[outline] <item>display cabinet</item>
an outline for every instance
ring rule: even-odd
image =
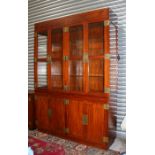
[[[109,8],[69,16],[57,19],[50,20],[35,24],[34,41],[34,64],[35,98],[36,120],[36,125],[38,129],[49,133],[86,144],[104,148],[108,147],[110,139],[108,127],[109,95],[110,97],[110,34],[110,29]]]

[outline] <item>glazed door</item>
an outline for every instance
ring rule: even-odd
[[[48,112],[48,116],[50,123],[50,132],[53,133],[60,135],[63,135],[64,134],[65,124],[65,106],[63,101],[64,100],[59,98],[53,97],[55,98],[51,97],[49,101]]]
[[[50,90],[55,91],[59,91],[63,89],[63,30],[62,28],[58,28],[56,29],[52,29],[50,33],[51,37],[50,41],[49,39],[50,44],[49,48],[50,48],[51,61],[50,76],[51,78],[49,79],[51,83],[50,84]]]
[[[46,133],[49,129],[49,125],[48,112],[48,96],[44,95],[35,95],[35,106],[36,110],[35,108],[36,116],[36,126],[39,130],[46,131]]]
[[[88,26],[88,44],[89,66],[89,93],[104,93],[104,22],[100,22],[96,23],[89,23]]]
[[[79,26],[75,26],[69,27],[69,62],[70,60],[69,67],[69,79],[70,91],[77,91],[82,92],[83,90],[83,64],[82,60],[83,56],[83,25],[77,25]]]
[[[66,28],[64,33],[63,42],[64,61],[64,84],[68,87],[67,91],[68,90],[72,92],[83,92],[93,94],[101,94],[105,93],[105,90],[109,89],[109,59],[110,55],[109,54],[109,40],[108,35],[109,31],[108,26],[105,26],[105,22],[103,20],[102,22],[86,23],[81,24],[83,25],[78,25],[67,27]]]
[[[35,86],[34,84],[35,89],[47,89],[48,87],[48,72],[47,68],[48,58],[48,31],[43,31],[41,32],[35,32],[34,50],[34,74]]]

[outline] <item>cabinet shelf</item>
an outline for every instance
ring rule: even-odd
[[[89,75],[89,77],[105,77],[102,75]]]
[[[76,76],[79,77],[83,77],[83,75],[71,75],[69,76],[76,77]]]

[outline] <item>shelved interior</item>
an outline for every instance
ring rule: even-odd
[[[38,36],[38,60],[42,59],[42,63],[38,61],[38,87],[42,87],[47,88],[47,76],[48,78],[47,69],[48,59],[47,55],[51,55],[51,60],[50,64],[51,68],[50,74],[51,80],[51,90],[63,90],[64,87],[63,82],[63,77],[64,71],[63,64],[64,66],[63,59],[64,54],[63,51],[63,34],[64,36],[63,28],[57,28],[51,30],[51,41],[49,46],[48,41],[48,37],[47,32],[39,33]],[[88,24],[88,89],[90,93],[100,93],[104,92],[104,22],[96,22]],[[83,52],[84,46],[83,48],[84,40],[84,30],[83,25],[72,26],[68,27],[68,31],[69,35],[68,40],[69,51],[68,60],[69,64],[68,69],[69,91],[77,91],[84,92],[84,72],[87,72],[83,68],[83,64],[84,64],[83,60],[84,50]],[[50,52],[47,52],[48,46],[51,47]]]
[[[52,85],[52,89],[56,90],[60,90],[63,89],[63,64],[62,60],[63,52],[63,32],[61,28],[57,29],[53,29],[51,33],[51,47],[52,45],[51,54],[51,77]]]
[[[69,28],[69,36],[70,58],[70,69],[69,73],[70,83],[70,90],[77,91],[83,91],[83,65],[82,61],[83,49],[83,26],[79,25],[81,26],[74,26]]]
[[[103,22],[99,22],[97,23],[90,23],[88,27],[88,45],[89,53],[88,51],[89,57],[89,92],[103,92],[104,90],[104,66],[103,61],[104,63],[103,57],[101,57],[104,53],[104,40],[103,36],[104,30],[104,24]]]

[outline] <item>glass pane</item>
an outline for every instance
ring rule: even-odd
[[[51,74],[52,80],[51,78],[52,82],[52,88],[54,88],[54,90],[57,89],[62,89],[63,87],[63,83],[62,68],[62,61],[57,61],[59,60],[55,61],[57,60],[53,61],[52,60],[51,67],[51,72],[52,76]]]
[[[83,89],[83,77],[81,76],[71,76],[70,79],[70,90],[77,91],[82,91]]]
[[[47,33],[46,32],[44,33],[39,33],[38,36],[38,58],[46,58],[47,56]]]
[[[51,38],[52,44],[52,57],[59,57],[59,59],[62,55],[63,47],[63,33],[62,29],[56,29],[52,30],[52,35],[51,33],[52,40]]]
[[[47,66],[46,62],[38,62],[38,87],[45,88],[47,88]]]
[[[104,33],[103,28],[104,28],[103,24],[105,23],[101,22],[98,22],[100,23],[93,23],[89,24],[88,33],[89,38],[88,41],[89,55],[91,56],[102,55],[103,53],[103,49],[104,51],[103,47],[104,43],[103,45],[104,39],[103,41],[104,37],[103,39],[104,34],[102,33]]]
[[[70,61],[70,90],[78,91],[82,91],[83,89],[83,66],[82,68],[83,64],[81,60],[77,60],[75,61]]]
[[[69,29],[70,37],[69,35],[70,39],[70,55],[73,56],[82,56],[83,50],[83,26],[73,26],[75,27],[70,27]]]
[[[103,84],[104,86],[103,80],[104,82],[104,76],[103,78],[104,72],[103,74],[104,68],[103,63],[103,59],[96,59],[92,60],[89,60],[89,91],[96,92],[96,91],[99,92],[104,91]]]

